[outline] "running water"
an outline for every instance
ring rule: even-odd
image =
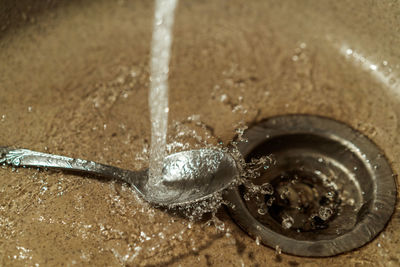
[[[168,81],[170,54],[172,41],[172,30],[174,19],[174,13],[178,0],[155,0],[155,12],[152,41],[150,68],[150,85],[149,102],[151,121],[151,141],[150,152],[149,175],[149,186],[154,186],[161,182],[162,170],[167,147],[166,141],[168,122]],[[230,153],[236,158],[241,174],[236,183],[245,183],[246,187],[250,188],[252,193],[258,193],[271,194],[271,192],[265,192],[265,185],[258,186],[251,183],[248,179],[253,179],[259,176],[261,167],[266,168],[271,162],[270,157],[264,157],[258,160],[254,160],[250,163],[245,163],[235,144],[233,149],[218,147],[223,151]],[[220,191],[208,199],[193,206],[189,206],[181,207],[180,211],[187,215],[192,219],[196,219],[201,218],[203,214],[210,212],[213,214],[213,223],[218,224],[219,220],[214,216],[221,203],[230,204],[223,201]],[[238,141],[242,141],[244,127],[238,133],[239,136]],[[202,144],[207,146],[207,143]],[[163,188],[158,186],[158,189]]]
[[[174,12],[178,0],[155,0],[155,12],[152,41],[150,69],[150,85],[149,102],[151,121],[151,143],[150,152],[149,175],[149,182],[150,186],[159,183],[161,175],[164,159],[166,155],[166,140],[168,120],[168,79],[170,54],[172,39],[172,28],[174,20]]]

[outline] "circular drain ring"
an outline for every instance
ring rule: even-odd
[[[266,120],[249,129],[244,135],[248,142],[239,144],[238,149],[246,159],[255,149],[270,140],[277,137],[304,134],[314,136],[338,143],[362,162],[369,175],[370,182],[373,189],[372,196],[368,204],[368,209],[356,224],[352,230],[325,240],[301,240],[287,236],[272,230],[255,219],[248,209],[238,187],[226,193],[225,198],[232,203],[234,208],[230,207],[229,212],[235,221],[251,236],[260,238],[262,243],[273,248],[279,246],[282,251],[286,253],[301,256],[322,257],[335,255],[361,247],[375,237],[385,226],[393,213],[396,200],[396,183],[390,166],[382,152],[376,145],[365,136],[346,125],[330,119],[317,116],[303,115],[288,115],[274,117]]]

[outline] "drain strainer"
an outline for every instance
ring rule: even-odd
[[[261,203],[268,209],[260,209],[260,196],[246,197],[246,189],[243,185],[229,192],[226,197],[233,205],[230,212],[235,221],[252,236],[260,239],[262,243],[273,248],[280,247],[283,252],[301,256],[330,256],[352,250],[365,244],[373,238],[383,229],[393,213],[396,196],[396,185],[392,171],[384,155],[374,143],[360,133],[345,125],[336,121],[322,117],[303,115],[290,115],[271,118],[249,129],[244,136],[249,142],[239,144],[239,149],[247,160],[272,154],[276,160],[275,164],[261,174],[253,183],[259,184],[270,183],[274,189],[273,194],[261,195]]]

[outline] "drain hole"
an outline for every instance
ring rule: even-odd
[[[361,176],[366,175],[368,171],[360,160],[356,157],[341,144],[316,135],[304,134],[294,134],[292,135],[284,135],[270,139],[255,149],[247,158],[256,158],[263,155],[274,154],[277,163],[265,172],[257,179],[256,183],[270,183],[274,189],[273,195],[256,196],[244,199],[247,207],[251,214],[260,222],[274,231],[289,237],[301,240],[323,240],[342,234],[352,229],[357,222],[359,210],[362,206],[363,202],[372,196],[371,184],[366,181],[361,184],[359,180],[355,179],[355,172]],[[267,212],[260,212],[260,207],[268,205]],[[244,186],[240,188],[242,197],[246,194],[246,190]]]
[[[235,221],[251,235],[260,238],[263,243],[272,247],[279,246],[284,252],[305,256],[326,256],[333,255],[356,248],[366,243],[382,230],[392,214],[395,202],[396,188],[390,167],[380,150],[364,136],[345,125],[329,119],[302,115],[293,115],[272,118],[248,130],[244,136],[248,139],[248,143],[242,143],[239,149],[248,161],[249,160],[272,154],[277,162],[252,182],[258,185],[269,183],[273,188],[273,194],[252,193],[243,185],[228,194],[227,199],[233,203],[236,209],[229,209]]]
[[[332,185],[326,184],[315,174],[302,171],[289,171],[275,178],[270,182],[275,192],[271,195],[264,195],[257,201],[257,197],[249,198],[245,201],[249,210],[258,221],[278,232],[295,237],[300,233],[310,232],[314,233],[318,230],[323,230],[329,228],[330,222],[334,220],[340,213],[341,196],[339,191]],[[241,186],[240,190],[242,196],[247,193],[245,187]],[[264,205],[269,206],[266,213],[260,207]]]
[[[265,197],[267,202],[272,202],[269,213],[273,219],[279,222],[284,229],[291,229],[297,232],[306,232],[329,228],[329,221],[333,219],[337,214],[340,201],[338,197],[338,191],[330,185],[324,185],[322,181],[312,173],[294,172],[288,172],[276,178],[272,182],[274,189],[274,195]],[[274,201],[269,201],[272,197]]]

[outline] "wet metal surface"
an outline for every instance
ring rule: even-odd
[[[265,202],[269,205],[267,213],[258,212],[253,199],[243,199],[244,187],[231,192],[228,197],[236,207],[230,210],[233,217],[250,235],[260,238],[263,243],[274,248],[278,246],[286,253],[303,256],[330,256],[355,249],[365,244],[372,239],[385,227],[393,212],[396,199],[396,185],[393,173],[382,151],[371,141],[360,133],[339,122],[322,117],[303,115],[289,115],[270,118],[256,125],[245,133],[248,142],[241,142],[239,149],[247,159],[255,158],[271,154],[276,158],[276,164],[264,172],[256,181],[260,184],[267,182],[272,184],[275,192],[273,196],[265,196]]]
[[[175,153],[167,156],[164,161],[164,166],[162,170],[162,176],[157,184],[149,184],[148,170],[136,171],[131,171],[90,161],[34,151],[26,149],[15,149],[4,147],[0,147],[0,164],[6,164],[16,167],[25,167],[52,168],[97,175],[97,176],[109,178],[127,183],[135,189],[137,193],[147,201],[154,204],[165,205],[185,205],[206,199],[228,187],[235,181],[239,174],[235,161],[229,154],[221,151],[208,149],[191,150]]]

